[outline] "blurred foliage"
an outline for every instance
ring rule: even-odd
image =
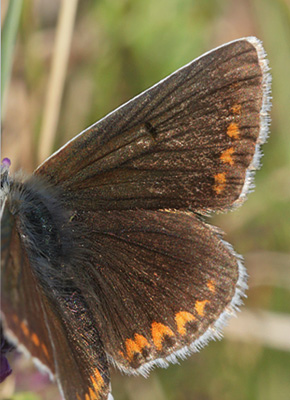
[[[3,25],[2,33],[1,50],[3,53],[4,57],[1,57],[1,103],[3,102],[4,92],[6,85],[9,80],[10,76],[11,66],[13,55],[14,44],[18,29],[19,18],[21,13],[22,4],[22,0],[19,1],[15,0],[11,0],[10,3],[9,10],[6,15],[5,21]],[[0,112],[2,113],[3,108]]]
[[[116,107],[207,50],[223,43],[240,37],[254,35],[261,39],[268,54],[273,78],[272,92],[273,98],[271,136],[264,148],[263,168],[256,174],[256,190],[242,208],[230,214],[216,216],[211,221],[227,232],[226,238],[245,259],[254,252],[284,254],[290,254],[290,93],[289,88],[290,54],[290,13],[288,0],[209,0],[205,1],[189,0],[80,0],[78,9],[64,91],[55,149]],[[290,391],[290,360],[289,353],[264,347],[262,343],[246,343],[224,340],[217,343],[212,343],[199,354],[194,355],[179,366],[172,366],[166,370],[156,369],[148,379],[123,377],[118,373],[112,372],[114,400],[142,399],[169,400],[288,400]],[[26,0],[23,4],[10,83],[7,89],[2,141],[3,156],[11,158],[13,168],[31,171],[36,167],[36,155],[54,43],[59,6],[59,0]],[[2,399],[7,390],[16,384],[15,395],[8,397],[14,400],[33,400],[39,398],[25,391],[37,392],[42,400],[58,399],[57,390],[45,380],[39,382],[40,378],[22,358],[17,357],[15,372],[3,385]],[[263,308],[275,312],[290,313],[289,289],[273,286],[271,281],[252,287],[251,280],[246,307]],[[7,5],[7,0],[2,2],[2,27]],[[263,271],[262,261],[254,267]],[[275,270],[275,260],[271,267]],[[289,268],[285,273],[290,275]]]

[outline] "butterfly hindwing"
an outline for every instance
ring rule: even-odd
[[[88,293],[95,292],[95,298],[87,301],[98,322],[98,329],[110,360],[119,367],[129,373],[139,372],[144,373],[155,363],[165,365],[168,360],[175,361],[174,353],[183,356],[191,351],[195,351],[210,339],[219,335],[225,321],[239,303],[241,294],[245,288],[245,274],[240,262],[228,245],[223,242],[217,229],[209,226],[192,213],[159,211],[130,210],[121,211],[79,213],[74,219],[88,228],[88,235],[82,235],[81,240],[90,251],[88,255],[89,262],[83,262],[83,273],[90,277]]]

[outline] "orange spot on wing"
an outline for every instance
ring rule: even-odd
[[[104,381],[98,369],[96,368],[95,367],[94,373],[95,374],[90,376],[95,392],[98,394],[101,390],[104,385]],[[97,396],[96,399],[98,398]]]
[[[140,349],[138,345],[136,344],[134,340],[130,339],[127,339],[125,344],[126,346],[126,352],[129,359],[130,360],[132,360],[135,353],[140,353]]]
[[[37,346],[41,345],[40,344],[40,341],[38,337],[34,332],[31,336],[32,342]]]
[[[49,358],[49,355],[48,350],[45,344],[43,343],[42,342],[41,347],[42,349],[47,358]]]
[[[146,347],[149,347],[150,345],[148,341],[144,336],[139,334],[135,334],[135,342],[141,350]]]
[[[132,360],[135,353],[141,353],[142,349],[146,347],[149,347],[150,345],[148,341],[144,336],[139,334],[135,334],[134,339],[135,340],[129,339],[127,339],[125,344],[126,346],[126,350],[127,356],[130,361]]]
[[[20,327],[25,336],[27,336],[28,338],[29,334],[29,330],[27,326],[24,322],[21,322]]]
[[[123,357],[121,358],[126,358],[123,352],[121,351],[117,352]]]
[[[164,325],[161,323],[153,322],[151,327],[152,337],[154,344],[158,351],[162,349],[162,343],[164,336],[174,336],[174,334],[172,330],[168,327]]]
[[[202,301],[196,301],[195,305],[195,309],[198,315],[202,316],[203,318],[204,314],[204,308],[207,303],[209,303],[209,301],[208,300],[204,300]]]
[[[19,320],[16,314],[12,314],[12,319],[15,324],[18,324],[19,322]]]
[[[241,105],[240,104],[236,104],[231,107],[231,111],[235,114],[239,114],[241,109]]]
[[[97,400],[99,396],[97,397],[96,393],[90,388],[89,389],[89,396],[90,400]]]
[[[231,147],[223,152],[220,157],[220,160],[225,163],[231,165],[231,166],[234,165],[234,162],[232,158],[233,152],[234,154],[234,149]]]
[[[214,176],[215,182],[214,189],[217,194],[220,194],[224,189],[226,185],[226,180],[225,173],[219,173]]]
[[[86,394],[85,396],[85,400],[91,400],[89,394]]]
[[[186,323],[192,321],[196,319],[191,313],[183,311],[179,311],[175,316],[175,318],[177,326],[178,331],[181,335],[185,335],[186,333],[186,329],[185,327]]]
[[[235,122],[231,122],[228,127],[227,130],[227,134],[230,138],[237,139],[238,139],[240,132],[238,126]]]
[[[214,281],[210,280],[207,282],[207,286],[209,290],[213,293],[215,293],[215,286]]]

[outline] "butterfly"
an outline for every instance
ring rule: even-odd
[[[260,147],[266,140],[268,130],[270,78],[268,63],[261,42],[252,36],[234,41],[217,48],[196,59],[117,109],[75,137],[41,164],[30,177],[9,174],[10,161],[4,158],[1,169],[2,231],[2,317],[6,336],[21,348],[26,350],[37,363],[55,378],[64,399],[73,400],[112,399],[109,366],[114,365],[125,373],[147,375],[153,366],[165,367],[198,350],[212,339],[220,337],[222,328],[241,303],[246,286],[247,276],[241,259],[223,239],[221,231],[206,222],[205,217],[211,213],[227,211],[242,204],[252,184],[253,173],[259,167]]]

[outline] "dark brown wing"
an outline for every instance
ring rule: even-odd
[[[256,38],[248,38],[229,43],[212,51],[197,59],[116,110],[72,140],[37,169],[36,174],[46,176],[52,184],[62,186],[64,199],[69,205],[78,210],[90,209],[95,211],[104,210],[179,208],[191,208],[199,212],[227,209],[243,201],[250,183],[251,171],[257,167],[258,157],[258,146],[264,141],[267,124],[267,95],[269,78],[262,46]]]
[[[176,355],[182,357],[206,344],[211,339],[219,336],[221,328],[240,302],[240,298],[245,288],[246,275],[240,261],[233,253],[229,245],[222,241],[217,229],[210,226],[199,220],[193,213],[135,210],[129,211],[89,212],[79,213],[73,220],[85,225],[88,233],[79,235],[85,247],[90,250],[87,258],[82,264],[82,275],[88,277],[88,286],[86,292],[90,297],[87,301],[96,320],[103,344],[111,362],[127,372],[147,373],[153,364],[166,366],[169,361],[176,361]]]
[[[8,337],[12,342],[17,343],[30,353],[33,358],[40,361],[42,365],[46,366],[53,375],[55,374],[55,367],[52,348],[49,334],[46,323],[46,316],[43,308],[42,297],[42,292],[31,270],[27,254],[22,247],[20,238],[15,224],[15,220],[6,207],[5,207],[1,223],[1,309],[4,320],[5,331]]]
[[[104,351],[104,347],[100,339],[100,335],[93,323],[94,319],[90,314],[82,296],[77,294],[77,290],[65,296],[61,295],[57,296],[55,294],[51,300],[47,295],[42,299],[47,317],[48,325],[54,350],[54,357],[56,368],[56,378],[61,392],[65,400],[106,400],[110,399],[110,375],[108,367],[108,361]]]

